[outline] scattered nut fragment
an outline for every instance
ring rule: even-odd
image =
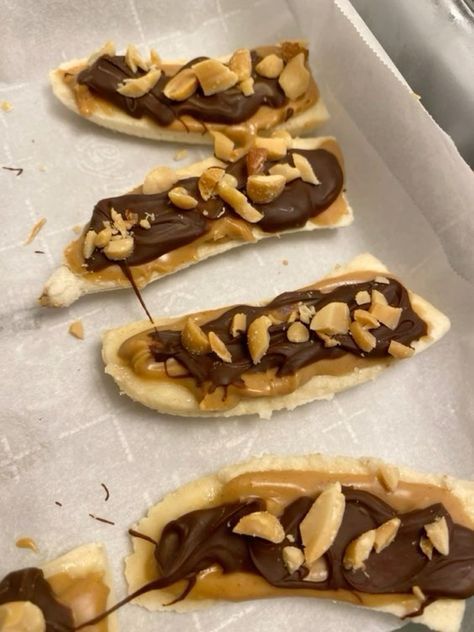
[[[376,317],[370,312],[366,310],[360,309],[356,309],[353,314],[354,319],[361,325],[367,329],[376,328],[380,326],[380,324]]]
[[[85,260],[89,259],[94,251],[95,247],[95,240],[98,234],[93,230],[89,230],[86,234],[84,238],[82,252],[83,256]]]
[[[414,349],[410,347],[398,342],[392,339],[388,348],[388,353],[392,356],[398,359],[403,359],[408,358],[414,355],[415,351]]]
[[[298,310],[294,309],[295,310],[292,310],[287,319],[288,324],[289,323],[292,323],[298,320],[299,313]]]
[[[316,332],[318,336],[323,341],[326,348],[330,348],[336,346],[340,346],[341,342],[338,340],[321,332]]]
[[[283,69],[284,65],[282,58],[277,55],[273,53],[266,56],[256,65],[255,69],[258,74],[266,78],[273,79],[279,77]]]
[[[237,178],[229,173],[224,173],[223,177],[222,178],[222,182],[234,188],[236,188],[238,183]]]
[[[178,161],[182,160],[187,157],[188,153],[188,150],[186,149],[179,149],[181,150],[177,150],[174,155],[173,158],[174,161]]]
[[[412,592],[415,597],[421,601],[426,601],[426,597],[425,595],[419,586],[413,586],[412,588]]]
[[[77,320],[72,322],[69,326],[68,331],[71,335],[78,339],[83,340],[84,338],[84,328],[81,320]]]
[[[375,282],[383,284],[390,284],[390,283],[389,279],[383,276],[376,276],[374,280],[375,280]]]
[[[208,96],[222,92],[234,86],[239,80],[238,75],[222,63],[215,59],[208,59],[197,63],[192,66],[198,80],[205,95]]]
[[[333,302],[326,305],[315,314],[311,321],[310,328],[315,331],[330,335],[339,334],[345,334],[349,330],[350,322],[350,313],[348,305],[343,302]]]
[[[289,61],[298,54],[302,53],[306,56],[308,52],[307,46],[307,42],[303,40],[287,40],[280,43],[280,47],[281,55],[285,63]]]
[[[165,361],[166,373],[169,377],[184,377],[189,375],[187,368],[174,358],[169,358]]]
[[[225,202],[229,204],[236,213],[245,220],[250,223],[257,223],[263,218],[263,214],[253,207],[248,201],[245,195],[225,180],[223,177],[217,185],[217,190],[219,195]]]
[[[225,170],[221,168],[217,167],[210,167],[203,172],[199,178],[198,182],[198,186],[200,194],[204,201],[206,201],[210,199],[216,190],[217,186],[219,182],[225,174]]]
[[[305,324],[309,324],[315,314],[315,307],[312,305],[309,306],[303,303],[298,306],[298,310],[299,320]]]
[[[168,99],[181,102],[187,99],[194,94],[198,86],[198,81],[194,72],[191,68],[187,68],[177,73],[175,76],[168,80],[163,90],[163,93]]]
[[[114,42],[110,40],[104,44],[97,50],[90,55],[87,61],[87,66],[90,66],[101,57],[105,55],[114,56],[116,51]]]
[[[240,89],[244,96],[250,96],[255,93],[254,88],[254,79],[251,77],[248,78],[238,84]]]
[[[247,175],[250,176],[257,175],[263,172],[268,155],[267,149],[252,146],[249,150],[246,157]]]
[[[131,98],[140,98],[152,90],[160,79],[161,73],[161,69],[153,68],[143,76],[136,78],[131,78],[125,79],[117,88],[117,92],[124,96]]]
[[[286,155],[287,151],[287,144],[285,139],[276,137],[272,138],[256,137],[254,144],[255,144],[255,147],[262,148],[267,150],[267,155],[269,160],[278,160],[282,158]]]
[[[290,342],[297,343],[307,342],[309,339],[310,333],[306,326],[301,322],[295,322],[290,325],[287,331],[287,337]]]
[[[266,511],[253,512],[242,517],[233,529],[234,533],[261,538],[274,543],[281,543],[285,537],[285,532],[278,518],[272,514]]]
[[[241,333],[245,333],[247,326],[247,317],[245,313],[236,313],[233,317],[231,322],[230,331],[231,335],[235,338]]]
[[[290,100],[294,100],[302,96],[308,88],[310,79],[310,74],[305,65],[305,53],[300,53],[291,58],[281,73],[279,77],[278,81],[285,94]]]
[[[399,471],[397,467],[387,463],[382,463],[378,468],[376,474],[378,481],[387,492],[394,492],[397,488],[399,483],[400,477]]]
[[[128,230],[125,222],[123,218],[121,213],[119,213],[112,207],[110,210],[111,217],[113,224],[114,228],[120,233],[122,237],[128,237]]]
[[[247,193],[250,199],[254,202],[262,204],[269,203],[278,197],[282,192],[285,187],[286,181],[283,175],[252,175],[247,178],[246,189]]]
[[[196,207],[198,204],[198,200],[191,196],[188,192],[184,187],[175,187],[168,192],[168,196],[170,200],[174,205],[180,209],[185,210],[189,210]]]
[[[365,352],[369,352],[376,347],[376,340],[375,336],[366,329],[360,325],[361,324],[356,321],[352,322],[349,329],[352,336],[357,345],[361,350]]]
[[[319,179],[317,178],[311,165],[307,158],[302,155],[297,153],[293,153],[292,156],[294,164],[300,173],[300,176],[303,181],[315,185],[319,185],[320,183]]]
[[[200,355],[208,352],[210,348],[208,337],[198,324],[191,318],[188,318],[183,328],[181,335],[181,341],[186,350],[192,353]]]
[[[142,188],[143,193],[147,195],[152,194],[162,193],[169,190],[178,180],[178,176],[174,170],[165,166],[161,166],[151,170],[146,176]]]
[[[98,232],[95,238],[95,247],[102,248],[108,244],[111,239],[112,235],[112,229],[109,224],[103,228],[100,232]]]
[[[47,625],[42,610],[36,605],[30,601],[8,601],[0,605],[0,623],[2,632],[45,632]]]
[[[375,534],[374,547],[376,553],[379,553],[390,545],[394,540],[398,532],[401,522],[400,518],[392,518],[381,525],[375,530]]]
[[[235,150],[235,145],[233,141],[227,136],[221,132],[217,131],[211,131],[214,141],[214,153],[216,157],[227,162],[231,162],[235,157],[234,148]]]
[[[228,363],[232,362],[232,356],[226,345],[218,335],[211,331],[208,336],[209,341],[211,349],[222,361]]]
[[[303,551],[296,546],[285,546],[281,552],[284,564],[291,576],[295,571],[297,571],[304,561],[304,555]]]
[[[268,316],[262,315],[251,322],[247,331],[247,344],[252,360],[255,365],[259,363],[269,348],[270,340],[270,336],[269,329],[272,325],[272,321]]]
[[[387,299],[385,297],[381,292],[375,289],[373,289],[371,293],[371,308],[376,304],[388,305]]]
[[[46,218],[42,217],[34,224],[29,233],[26,239],[23,243],[23,245],[28,245],[34,240],[45,224],[46,224],[47,220]]]
[[[373,529],[365,532],[351,542],[347,547],[344,554],[343,563],[345,569],[350,570],[356,570],[363,569],[365,566],[364,562],[367,560],[374,546],[375,540],[375,530]]]
[[[139,221],[140,228],[141,227],[147,230],[151,228],[151,224],[148,218],[144,218]]]
[[[356,293],[355,300],[357,304],[357,305],[361,305],[366,304],[371,302],[371,298],[369,292],[365,290],[364,291],[360,291]]]
[[[10,101],[4,100],[2,101],[0,101],[0,109],[6,113],[11,111],[12,109],[13,111],[13,106]]]
[[[313,504],[301,522],[299,527],[303,545],[306,563],[310,565],[323,555],[330,548],[336,537],[343,518],[345,507],[345,498],[341,490],[341,486],[339,482],[335,482],[328,485],[318,497]]]
[[[450,536],[449,531],[445,516],[437,519],[434,522],[424,525],[425,532],[436,550],[443,555],[449,555],[450,544],[449,540]]]
[[[287,183],[301,177],[300,171],[296,168],[287,163],[274,164],[269,170],[270,175],[282,175],[285,179]]]
[[[433,553],[433,545],[430,539],[424,536],[420,538],[420,540],[419,545],[421,550],[426,557],[430,560],[432,559]]]
[[[313,562],[308,566],[309,573],[304,577],[304,581],[318,582],[322,582],[327,580],[329,573],[328,566],[326,561],[324,557],[320,557]]]
[[[103,252],[108,259],[116,261],[123,260],[130,256],[132,254],[134,247],[134,240],[132,236],[128,236],[114,240],[112,240],[104,247]]]
[[[402,308],[396,308],[389,305],[384,305],[380,303],[374,303],[370,309],[370,313],[379,321],[389,328],[393,330],[397,328],[402,312]]]
[[[127,48],[125,58],[125,62],[132,72],[136,74],[137,68],[139,68],[146,72],[149,70],[148,62],[142,58],[137,48],[133,44],[129,44]]]
[[[242,82],[250,78],[252,70],[252,66],[251,55],[249,49],[242,48],[236,50],[233,54],[230,60],[228,65],[230,70],[236,74],[239,82]]]

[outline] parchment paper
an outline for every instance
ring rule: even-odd
[[[0,325],[2,332],[0,458],[1,533],[0,572],[35,564],[88,541],[100,540],[107,544],[119,596],[124,593],[121,562],[130,549],[125,530],[154,502],[184,482],[222,466],[263,452],[298,453],[313,451],[377,456],[428,471],[444,471],[463,478],[473,478],[473,248],[473,177],[448,137],[439,129],[410,90],[388,66],[381,50],[347,2],[332,0],[186,1],[126,0],[53,3],[27,0],[5,3],[0,26],[0,99],[12,102],[12,112],[0,112],[0,166],[23,167],[22,176],[0,168],[2,211],[0,234],[1,286]],[[143,295],[153,314],[170,315],[240,301],[252,301],[307,284],[335,265],[367,250],[381,258],[415,290],[446,312],[452,320],[452,331],[432,349],[389,370],[376,381],[340,395],[331,402],[317,402],[262,422],[255,418],[221,421],[188,420],[157,415],[121,396],[112,381],[104,375],[100,355],[100,331],[143,316],[130,290],[85,298],[66,311],[40,309],[35,302],[44,281],[61,259],[62,248],[73,237],[72,226],[87,221],[98,198],[122,193],[155,164],[171,164],[178,147],[117,135],[78,118],[54,100],[48,86],[47,71],[62,61],[87,55],[111,36],[121,48],[129,42],[155,46],[164,58],[224,53],[234,48],[303,35],[311,41],[311,62],[333,119],[322,132],[337,135],[346,157],[348,194],[355,211],[354,226],[334,232],[301,234],[246,247],[181,272],[147,288]],[[325,632],[393,630],[401,625],[392,617],[330,602],[293,599],[218,605],[211,610],[188,615],[152,614],[131,605],[119,612],[122,630],[187,630],[199,632],[319,629]],[[39,555],[14,548],[19,535],[33,536],[40,546]],[[21,245],[33,223],[43,215],[48,222],[31,246]],[[68,335],[68,324],[78,317],[84,322],[86,338],[82,343]],[[115,526],[95,522],[90,513],[115,521]],[[206,150],[192,149],[187,161],[206,155]],[[472,607],[463,629],[474,626]],[[107,503],[101,481],[111,490]]]

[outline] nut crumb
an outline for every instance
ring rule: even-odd
[[[10,112],[12,109],[13,111],[13,106],[10,101],[4,100],[0,102],[0,108],[5,112]]]
[[[73,336],[78,339],[83,340],[84,338],[84,328],[81,320],[76,320],[69,325],[68,332]]]
[[[73,232],[78,235],[81,234],[82,230],[82,226],[77,224],[78,225],[73,226],[72,229]]]
[[[42,217],[37,221],[31,229],[29,234],[27,238],[24,242],[23,245],[28,245],[33,242],[33,241],[36,237],[47,221],[46,218]]]
[[[448,525],[445,517],[444,516],[435,520],[431,523],[424,525],[424,528],[427,536],[436,550],[443,555],[448,555],[450,548],[450,535]]]
[[[282,557],[285,565],[289,573],[291,574],[298,570],[304,562],[304,555],[302,550],[294,546],[285,546],[282,551]]]
[[[35,542],[33,538],[29,537],[21,537],[17,539],[15,543],[16,547],[25,549],[26,548],[32,550],[33,552],[37,552],[38,551],[38,547],[36,542]]]
[[[289,263],[287,259],[283,259],[282,262],[282,263],[284,266],[288,266]]]
[[[265,540],[275,543],[279,543],[283,541],[285,537],[284,529],[277,517],[267,511],[260,511],[248,514],[242,517],[233,529],[234,533],[255,537],[259,537]]]
[[[188,150],[184,148],[177,151],[176,152],[173,157],[173,159],[174,161],[178,161],[182,160],[186,158],[188,154]]]
[[[426,597],[425,595],[419,586],[413,586],[412,589],[413,595],[418,599],[423,602],[426,601]]]

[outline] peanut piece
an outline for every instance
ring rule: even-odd
[[[298,548],[294,546],[285,546],[282,551],[282,555],[283,561],[289,573],[292,574],[301,567],[304,561],[304,553]]]
[[[424,526],[426,534],[436,550],[443,555],[448,555],[450,548],[449,536],[450,538],[449,529],[445,518],[444,516]]]
[[[84,329],[83,324],[81,320],[77,320],[72,322],[69,326],[68,331],[72,336],[78,339],[83,340],[84,338]]]
[[[320,582],[326,581],[329,573],[327,564],[324,557],[320,557],[313,562],[308,566],[309,573],[304,577],[303,581]]]
[[[306,326],[301,322],[295,322],[290,325],[287,331],[287,337],[290,342],[297,343],[308,342],[310,334]]]
[[[236,50],[233,54],[229,62],[229,69],[236,74],[239,82],[242,82],[250,78],[252,69],[251,55],[249,49],[242,48]]]
[[[231,335],[235,338],[241,333],[245,333],[247,328],[247,317],[245,313],[238,313],[233,316],[231,324],[230,331]]]
[[[271,202],[281,194],[285,186],[286,181],[283,175],[252,175],[248,177],[246,187],[247,193],[250,199],[254,202],[262,204]]]
[[[197,78],[194,72],[190,67],[179,72],[167,82],[165,88],[163,89],[163,93],[168,99],[181,102],[193,95],[197,88],[198,84]]]
[[[389,464],[385,463],[379,466],[377,472],[377,478],[379,482],[382,486],[388,492],[393,492],[397,489],[399,482],[400,476],[399,471],[397,467]]]
[[[350,325],[350,313],[348,305],[342,302],[333,302],[326,305],[318,311],[311,321],[310,328],[315,331],[324,333],[330,335],[347,333]]]
[[[336,346],[338,346],[342,343],[336,339],[329,336],[328,335],[321,332],[316,332],[318,337],[323,341],[326,348],[330,348]]]
[[[303,95],[308,89],[310,78],[310,74],[305,65],[305,53],[299,53],[290,60],[286,65],[279,77],[279,83],[285,94],[290,100],[295,100]]]
[[[368,291],[360,291],[356,294],[355,299],[356,303],[359,305],[370,303],[371,301],[370,295]]]
[[[233,141],[227,136],[221,132],[217,131],[211,131],[211,135],[213,136],[214,140],[214,153],[216,157],[227,162],[232,162],[235,158],[235,146]]]
[[[401,522],[400,518],[393,518],[380,525],[375,531],[375,535],[374,546],[376,553],[379,553],[390,545],[394,540],[398,532]]]
[[[245,195],[232,186],[223,178],[218,184],[217,189],[219,195],[225,202],[229,204],[236,213],[246,221],[250,223],[256,223],[262,219],[263,215],[249,203]]]
[[[141,56],[137,48],[133,44],[129,44],[127,48],[125,58],[125,62],[133,73],[137,73],[137,68],[139,68],[146,72],[149,70],[148,63]]]
[[[147,230],[151,228],[151,224],[149,220],[150,219],[144,218],[139,221],[139,226]]]
[[[355,570],[363,569],[365,566],[364,562],[368,559],[375,543],[375,530],[373,529],[362,534],[351,542],[347,547],[344,555],[343,562],[344,568]]]
[[[426,537],[421,537],[420,540],[419,545],[421,550],[426,557],[430,560],[432,559],[433,553],[433,545],[430,539]]]
[[[350,326],[350,332],[353,338],[357,345],[362,351],[366,352],[370,352],[376,345],[376,339],[374,335],[370,333],[367,329],[363,328],[358,322],[353,322]]]
[[[375,315],[366,310],[360,309],[356,309],[353,314],[354,319],[363,327],[368,328],[366,329],[376,328],[380,326],[380,324]]]
[[[238,84],[238,86],[244,96],[250,96],[255,93],[254,88],[254,79],[251,77],[248,78]]]
[[[111,260],[116,261],[124,260],[132,254],[134,247],[134,241],[132,235],[127,237],[123,237],[115,240],[112,240],[104,247],[103,252],[106,257]]]
[[[198,186],[201,196],[204,201],[208,201],[213,195],[217,187],[217,185],[225,173],[224,169],[217,167],[210,167],[203,172],[199,178],[198,182]]]
[[[300,524],[300,532],[304,548],[305,559],[307,564],[311,564],[324,555],[333,543],[337,535],[343,518],[345,507],[345,498],[342,492],[340,483],[336,482],[328,485],[315,501]]]
[[[276,516],[266,511],[258,511],[242,517],[233,529],[234,533],[256,537],[275,543],[280,543],[285,539],[285,534],[282,525]]]
[[[111,239],[112,235],[112,229],[110,226],[106,226],[95,236],[95,246],[99,248],[103,248],[108,244]]]
[[[208,96],[222,92],[234,86],[238,81],[238,75],[216,59],[209,59],[197,63],[192,66],[198,80],[205,95]]]
[[[383,294],[379,291],[375,289],[373,289],[371,293],[371,308],[376,304],[388,305],[387,299],[386,299],[384,294]]]
[[[282,158],[286,155],[287,151],[287,144],[285,139],[276,137],[272,138],[256,137],[255,141],[254,143],[255,147],[262,148],[267,150],[267,155],[269,160],[278,160]]]
[[[92,255],[94,251],[95,247],[95,241],[98,234],[93,230],[89,230],[85,235],[83,244],[82,253],[85,260],[89,259]]]
[[[303,303],[298,306],[298,310],[299,320],[305,324],[309,324],[315,314],[315,309],[313,305],[309,306]]]
[[[265,163],[267,159],[267,152],[265,149],[252,146],[247,153],[246,160],[247,172],[248,176],[259,175],[264,169]]]
[[[415,352],[413,348],[405,345],[394,340],[391,340],[388,349],[388,353],[392,356],[398,359],[404,359],[413,356]]]
[[[412,587],[412,592],[414,596],[422,602],[426,601],[426,597],[420,587],[415,585],[415,586]]]
[[[319,179],[317,178],[311,165],[307,158],[302,155],[297,153],[293,153],[292,156],[295,167],[298,169],[301,175],[300,176],[303,181],[314,185],[319,185],[320,183]]]
[[[115,45],[113,41],[109,40],[100,48],[91,54],[87,61],[87,66],[91,66],[101,57],[105,55],[111,56],[115,56]]]
[[[138,78],[133,78],[125,79],[117,88],[117,92],[124,96],[131,98],[140,98],[152,90],[160,79],[161,73],[160,69],[153,68],[144,75]]]
[[[296,167],[292,167],[289,163],[284,163],[282,164],[275,164],[269,169],[269,173],[273,175],[282,175],[285,179],[287,183],[301,177],[301,173]]]
[[[215,333],[211,331],[208,336],[209,341],[211,349],[223,362],[230,363],[232,362],[232,357],[230,352],[223,341]]]
[[[175,187],[168,192],[168,196],[170,200],[174,205],[180,209],[185,210],[189,210],[196,207],[198,204],[198,200],[191,196],[188,192],[184,187]]]
[[[269,348],[270,340],[270,336],[269,329],[272,325],[272,321],[268,316],[262,315],[251,322],[247,331],[247,345],[254,365],[257,365],[261,360]]]
[[[198,324],[191,318],[188,318],[181,333],[181,341],[186,350],[194,354],[201,355],[207,353],[210,349],[210,345],[208,337]]]
[[[302,53],[306,56],[308,52],[307,42],[303,40],[287,40],[280,43],[280,47],[281,55],[285,63],[289,61],[298,54]]]
[[[402,308],[396,308],[389,305],[383,305],[379,303],[374,303],[370,309],[370,313],[379,321],[389,328],[395,330],[399,323],[402,312]]]
[[[280,57],[275,54],[270,54],[265,57],[256,65],[255,69],[258,74],[266,78],[278,78],[282,71],[284,66],[284,62]]]

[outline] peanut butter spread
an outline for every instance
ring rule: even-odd
[[[241,398],[274,396],[291,393],[316,375],[344,375],[361,368],[391,361],[394,343],[400,345],[408,354],[414,352],[409,345],[427,334],[427,325],[412,308],[408,292],[399,281],[370,273],[333,280],[281,295],[262,307],[242,305],[177,320],[173,325],[144,331],[125,341],[118,351],[119,359],[138,376],[152,380],[176,381],[193,392],[202,410],[219,410],[234,407]],[[205,341],[217,338],[223,345],[214,349]],[[262,352],[256,363],[255,346],[263,343]],[[384,309],[397,320],[391,322],[383,317]],[[342,327],[334,320],[341,311],[343,315]],[[371,318],[373,309],[386,324]],[[234,327],[239,318],[244,323],[241,330]],[[383,308],[374,308],[377,299],[385,304]],[[366,334],[371,347],[364,346]],[[265,326],[262,331],[256,331],[261,323]],[[199,338],[204,346],[199,347]]]
[[[289,470],[246,473],[230,480],[207,507],[188,513],[166,524],[160,534],[147,533],[150,542],[157,538],[146,557],[143,578],[148,583],[130,598],[151,590],[164,589],[170,599],[224,599],[235,600],[288,595],[312,596],[342,600],[371,607],[397,606],[400,616],[412,616],[420,613],[432,601],[444,597],[464,599],[474,594],[474,532],[460,502],[448,490],[433,485],[402,483],[392,492],[387,492],[373,475],[341,475],[306,471]],[[306,560],[293,570],[285,563],[285,548],[290,547],[306,552],[309,542],[304,542],[300,526],[318,497],[330,486],[338,485],[344,500],[343,517],[325,552],[313,568]],[[285,534],[280,542],[272,542],[257,533],[251,535],[239,534],[236,526],[242,518],[257,512],[268,512],[277,517]],[[349,546],[361,536],[390,523],[397,525],[390,538],[381,547],[367,553],[360,568],[350,567]],[[432,544],[426,549],[426,535],[430,525],[445,524],[446,549],[441,552]],[[140,532],[130,531],[133,536],[140,537]]]

